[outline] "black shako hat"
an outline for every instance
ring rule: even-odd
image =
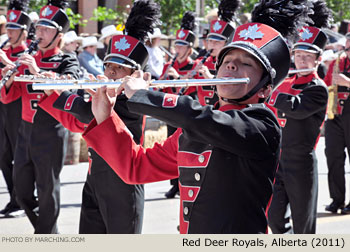
[[[68,31],[70,26],[70,22],[68,17],[64,9],[70,4],[66,1],[62,0],[48,0],[48,4],[47,5],[42,7],[40,11],[39,19],[36,25],[39,26],[47,26],[56,28],[58,31],[64,33]]]
[[[176,32],[176,37],[175,44],[180,45],[188,45],[192,47],[193,46],[196,39],[196,37],[193,31],[195,27],[195,16],[193,12],[189,11],[188,11],[186,12],[185,12],[183,17],[182,20],[181,28]]]
[[[233,33],[235,29],[234,30],[233,24],[233,20],[235,13],[235,12],[238,8],[240,4],[240,0],[222,0],[219,5],[218,10],[218,19],[216,20],[211,21],[210,26],[210,31],[207,37],[207,38],[212,40],[227,41]]]
[[[126,67],[140,70],[144,68],[148,60],[148,52],[144,44],[144,42],[148,35],[153,33],[153,28],[159,24],[160,12],[160,6],[152,1],[154,0],[138,0],[140,1],[135,1],[125,25],[124,35],[114,35],[110,41],[104,60],[104,63],[115,63]]]
[[[324,49],[327,43],[328,38],[326,34],[320,28],[327,28],[330,26],[330,22],[333,20],[331,11],[323,0],[313,1],[313,13],[309,16],[312,22],[309,22],[309,26],[304,26],[300,31],[300,40],[295,43],[293,47],[293,51],[296,50],[301,50],[314,53],[321,53]]]
[[[19,0],[21,1],[15,0],[11,0],[8,7],[6,28],[9,29],[22,29],[27,30],[29,29],[31,24],[31,20],[28,14],[26,13],[28,9],[29,0]]]

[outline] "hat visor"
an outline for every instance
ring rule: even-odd
[[[134,64],[127,60],[128,59],[123,58],[113,55],[114,56],[109,56],[107,55],[104,60],[103,62],[104,64],[109,63],[117,64],[122,66],[125,67],[129,68],[134,69],[136,68]]]
[[[320,50],[317,46],[302,44],[296,44],[293,48],[292,50],[293,52],[297,50],[302,51],[313,53],[317,53],[316,54],[321,52],[321,48]]]
[[[49,20],[45,20],[41,19],[37,22],[36,26],[43,26],[55,29],[57,29],[57,25],[53,22]]]
[[[210,33],[207,37],[208,41],[209,39],[212,40],[221,41],[225,41],[228,39],[222,36],[211,34]]]
[[[23,29],[23,26],[15,23],[7,23],[6,26],[7,29]]]
[[[175,45],[184,46],[188,46],[189,44],[189,42],[181,40],[176,40],[175,43]]]

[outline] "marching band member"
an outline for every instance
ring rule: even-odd
[[[148,90],[149,75],[139,71],[126,78],[118,92],[124,91],[129,99],[127,103],[130,110],[136,113],[150,115],[179,129],[161,144],[156,144],[153,148],[145,149],[135,143],[124,124],[113,110],[113,99],[105,87],[97,90],[92,97],[92,108],[95,118],[83,134],[89,146],[93,147],[125,182],[134,184],[147,183],[179,177],[180,189],[180,233],[264,233],[268,230],[265,212],[272,193],[272,185],[280,151],[280,127],[273,113],[261,103],[270,94],[272,87],[282,82],[287,75],[290,63],[289,50],[281,34],[269,25],[280,29],[284,36],[295,29],[295,21],[304,8],[296,7],[289,1],[263,1],[254,8],[252,22],[238,27],[232,42],[220,51],[217,62],[218,77],[229,77],[233,78],[250,77],[250,82],[246,85],[217,85],[217,91],[220,101],[216,106],[201,106],[199,102],[186,95],[181,96]]]
[[[349,97],[350,91],[350,33],[347,33],[346,38],[345,51],[339,52],[339,59],[334,60],[330,65],[324,80],[328,86],[336,85],[336,96],[335,100],[337,113],[334,115],[334,119],[328,118],[325,124],[325,152],[327,160],[328,172],[328,183],[330,195],[332,199],[331,204],[326,206],[326,210],[336,214],[340,208],[342,214],[350,214],[350,203],[344,207],[345,197],[345,161],[346,155],[344,149],[346,148],[349,154],[350,152],[350,101]]]
[[[321,60],[321,55],[327,43],[327,36],[320,28],[329,26],[329,22],[332,18],[331,12],[323,0],[319,0],[314,3],[314,13],[310,17],[313,21],[313,26],[304,26],[300,33],[300,39],[292,48],[296,69],[316,69],[308,72],[300,72],[287,79],[274,91],[269,99],[268,104],[277,109],[277,117],[282,129],[282,149],[280,162],[274,186],[273,196],[268,215],[269,225],[273,233],[294,233],[303,234],[316,232],[317,203],[318,191],[318,171],[315,150],[326,113],[328,96],[327,86],[318,75],[316,70]],[[289,222],[292,217],[293,225]]]
[[[203,78],[209,79],[214,77],[216,73],[215,65],[218,54],[223,47],[225,46],[229,39],[234,33],[234,28],[232,24],[233,19],[235,12],[239,6],[240,2],[239,0],[222,0],[219,5],[218,12],[219,19],[212,20],[210,24],[210,31],[207,37],[208,51],[212,50],[209,57],[206,60],[203,65],[199,64],[196,70],[200,73],[201,77],[198,78]],[[212,86],[204,86],[202,87],[197,87],[197,93],[199,102],[203,105],[209,104],[213,105],[219,100]],[[197,60],[201,61],[202,57]]]
[[[144,188],[142,184],[130,185],[123,181],[94,150],[90,148],[89,153],[90,169],[84,186],[81,210],[79,233],[141,233],[142,228],[144,201]],[[105,77],[115,80],[129,76],[136,70],[143,69],[148,59],[147,47],[143,44],[148,32],[152,32],[153,27],[158,21],[160,14],[160,7],[151,0],[138,0],[133,6],[125,26],[126,35],[112,35],[104,61],[105,67]],[[85,127],[93,118],[91,107],[91,102],[85,102],[83,98],[66,90],[60,94],[48,92],[49,96],[44,96],[38,105],[49,113],[71,131],[83,132]],[[142,144],[143,130],[143,116],[129,112],[126,103],[127,99],[125,95],[119,95],[113,109],[123,121],[132,134],[134,141],[138,144]],[[141,15],[138,13],[146,13]]]
[[[1,113],[3,124],[4,135],[2,139],[2,150],[0,160],[0,166],[6,182],[10,196],[10,202],[0,212],[4,217],[13,217],[22,215],[24,212],[20,207],[16,199],[16,195],[13,182],[13,164],[19,125],[21,121],[21,97],[12,102],[5,104],[1,104]],[[15,1],[10,2],[8,9],[6,27],[10,46],[2,51],[0,48],[0,55],[3,55],[2,62],[7,61],[16,62],[20,55],[27,49],[26,42],[28,31],[31,25],[31,20],[29,16],[26,12],[28,8],[29,1]]]
[[[38,106],[38,101],[44,96],[44,91],[33,91],[31,83],[25,83],[13,82],[13,74],[1,91],[2,102],[8,103],[22,97],[22,119],[17,140],[17,147],[15,155],[14,176],[15,187],[18,202],[25,211],[36,233],[58,233],[57,220],[60,208],[60,180],[59,176],[64,161],[67,138],[67,130],[56,120]],[[38,52],[33,56],[24,53],[19,59],[19,72],[24,71],[34,75],[45,72],[49,72],[64,75],[70,75],[77,78],[79,67],[77,59],[70,54],[63,54],[59,48],[63,35],[69,28],[69,20],[64,10],[67,5],[67,1],[49,0],[47,5],[40,9],[40,18],[36,25],[36,36],[38,44]],[[4,74],[14,66],[8,66],[3,69]],[[35,186],[37,190],[38,198],[33,197]]]
[[[194,69],[196,65],[194,61],[190,57],[192,53],[192,49],[195,43],[196,37],[193,31],[195,27],[195,17],[193,12],[188,11],[184,13],[181,25],[181,29],[177,30],[175,44],[175,51],[177,56],[173,60],[169,62],[164,65],[162,73],[159,79],[174,79],[187,78],[186,75]],[[166,88],[163,92],[174,93],[178,93],[181,89],[174,90],[170,88]],[[195,89],[190,89],[186,91],[186,95],[190,93]]]

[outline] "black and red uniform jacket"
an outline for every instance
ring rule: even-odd
[[[180,63],[176,60],[173,66],[173,67],[177,72],[180,76],[183,76],[195,69],[197,62],[188,57],[184,62]],[[174,94],[178,94],[182,88],[173,88],[169,87],[161,90],[162,91],[166,93]],[[184,95],[193,95],[196,91],[196,87],[188,87],[183,94]],[[159,79],[162,79],[167,70],[171,64],[171,62],[169,62],[164,65],[162,73]],[[171,80],[172,78],[171,76],[167,76],[166,80]]]
[[[91,101],[88,102],[84,101],[84,98],[74,93],[67,91],[63,91],[60,96],[55,92],[49,96],[45,95],[39,103],[39,107],[43,109],[61,123],[64,127],[73,132],[83,132],[86,127],[94,117],[91,108]],[[118,114],[130,131],[132,133],[134,141],[138,144],[142,144],[143,140],[144,120],[144,116],[129,112],[126,103],[127,99],[125,95],[123,94],[118,96],[113,110]],[[91,148],[89,148],[89,165],[90,163],[89,174],[94,174],[110,168],[108,164]]]
[[[18,82],[13,82],[8,91],[5,87],[1,91],[1,99],[4,104],[9,103],[21,97],[22,97],[22,119],[27,122],[32,123],[39,123],[40,127],[51,126],[59,124],[56,119],[55,119],[38,106],[38,101],[44,96],[44,92],[41,90],[33,90],[32,83]],[[71,55],[62,53],[60,49],[56,47],[56,48],[46,51],[43,55],[40,49],[34,56],[37,66],[43,71],[50,71],[64,75],[69,74],[74,78],[78,78],[79,70],[78,60]],[[27,66],[23,65],[18,68],[19,74],[30,74]]]
[[[350,98],[349,100],[350,88],[343,86],[338,86],[338,101],[337,105],[338,113],[339,115],[346,114],[350,114]],[[345,56],[340,59],[339,64],[339,73],[343,73],[345,76],[350,77],[350,59]],[[336,61],[333,61],[330,65],[324,80],[327,86],[331,86],[332,84],[333,73],[335,64]]]
[[[21,117],[20,116],[18,120],[16,116],[13,115],[20,115],[21,113],[21,107],[22,107],[20,98],[19,98],[13,102],[7,104],[3,106],[2,105],[2,110],[5,121],[13,120],[20,121]],[[28,47],[24,44],[14,48],[11,46],[3,50],[6,54],[8,58],[9,59],[13,62],[16,62],[17,60],[23,53],[27,48]],[[0,68],[5,67],[1,62],[0,64]],[[8,130],[13,130],[18,131],[18,129],[12,129],[8,128]],[[2,77],[0,74],[0,79],[2,79]],[[8,125],[11,126],[12,124]]]
[[[190,233],[265,233],[267,229],[267,223],[265,212],[267,205],[272,193],[272,185],[278,161],[280,140],[281,135],[278,123],[273,113],[263,105],[259,106],[240,107],[232,105],[227,105],[216,109],[212,106],[201,106],[199,102],[188,96],[180,96],[151,91],[139,90],[127,102],[129,110],[135,113],[146,114],[163,121],[170,125],[179,129],[161,144],[157,144],[152,148],[144,149],[135,143],[118,116],[114,114],[99,125],[93,120],[83,134],[89,146],[94,148],[126,183],[147,183],[175,178],[179,176],[180,194],[180,230],[181,234]]]
[[[319,76],[315,72],[307,76],[300,77],[294,76],[286,79],[272,94],[267,104],[277,109],[276,115],[280,125],[283,129],[282,146],[282,151],[290,153],[311,153],[316,146],[320,133],[320,129],[323,123],[325,116],[327,107],[328,95],[327,87]]]
[[[206,105],[214,105],[219,99],[217,95],[213,86],[198,86],[197,88],[197,92],[198,100],[203,106]],[[216,59],[210,55],[204,63],[205,66],[207,66],[209,70],[212,75],[216,75],[216,69],[215,65],[216,63]],[[203,79],[203,77],[198,75],[194,77],[198,79]],[[199,58],[198,61],[202,61],[202,58]]]

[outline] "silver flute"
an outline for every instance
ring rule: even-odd
[[[32,86],[34,90],[49,90],[76,89],[93,89],[100,88],[107,85],[107,88],[117,88],[123,83],[123,79],[117,80],[116,81],[110,80],[77,80],[63,79],[53,80],[49,78],[37,78],[33,76],[24,76],[15,77],[15,81],[26,82],[33,82]],[[168,87],[182,87],[201,86],[224,85],[232,85],[249,84],[250,80],[249,78],[218,78],[216,79],[187,79],[165,80],[151,80],[149,87],[152,88],[160,89]]]
[[[316,68],[311,68],[309,69],[297,69],[289,70],[288,74],[293,74],[305,72],[312,72],[316,70]]]

